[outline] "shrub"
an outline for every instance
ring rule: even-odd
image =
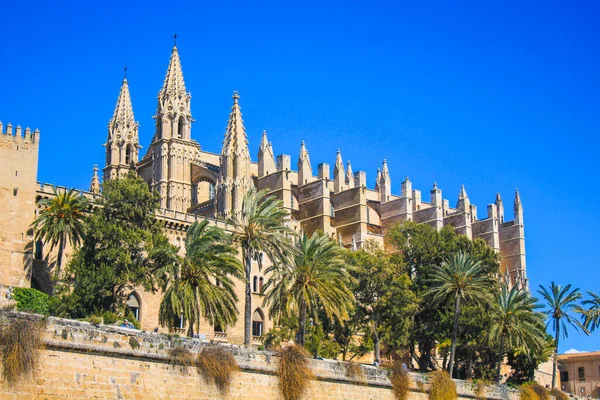
[[[392,368],[392,373],[390,379],[392,385],[392,389],[394,396],[395,400],[406,400],[408,396],[410,381],[409,375],[407,370],[400,361],[395,361]]]
[[[483,380],[479,380],[479,379],[474,381],[474,390],[475,396],[477,400],[485,400],[486,398],[486,386],[491,384],[490,383],[490,382]]]
[[[189,367],[193,365],[194,359],[192,354],[189,349],[184,347],[178,346],[174,348],[169,350],[168,351],[169,358],[172,365],[180,365],[182,372],[187,373]]]
[[[351,362],[348,362],[346,366],[346,375],[349,379],[360,382],[364,381],[366,377],[363,369],[359,364]]]
[[[45,323],[20,319],[16,319],[0,325],[0,347],[2,359],[3,375],[3,379],[12,388],[21,378],[33,376],[39,364],[40,350],[44,348],[43,338]]]
[[[198,372],[204,378],[207,383],[213,383],[222,394],[228,393],[234,372],[238,371],[239,367],[235,359],[231,353],[224,348],[214,347],[206,347],[197,355],[196,364]]]
[[[546,388],[539,384],[534,382],[526,384],[530,386],[531,386],[538,396],[540,400],[550,400],[550,397],[549,392]]]
[[[46,315],[49,315],[49,297],[47,294],[32,288],[14,288],[13,293],[13,298],[18,303],[16,307],[18,311],[28,312]]]
[[[520,400],[540,400],[539,396],[538,395],[531,385],[527,384],[524,384],[519,388]]]
[[[99,325],[103,322],[103,318],[100,316],[94,315],[92,315],[87,318],[87,321],[94,325]]]
[[[550,391],[550,395],[554,396],[556,400],[569,400],[569,396],[563,392],[558,389],[555,388]]]
[[[129,338],[129,343],[133,350],[135,350],[139,348],[140,346],[140,344],[136,338],[132,337]]]
[[[430,400],[456,400],[457,398],[456,386],[454,382],[450,376],[446,371],[434,371],[429,374],[429,381],[431,385],[429,396]]]
[[[104,320],[104,324],[108,325],[116,323],[118,319],[118,315],[116,313],[108,311],[104,311],[102,314],[103,320]]]
[[[286,347],[282,350],[277,373],[279,380],[279,388],[284,400],[299,400],[307,389],[309,381],[313,376],[308,365],[308,353],[302,347],[295,345]]]

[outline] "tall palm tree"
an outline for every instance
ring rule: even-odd
[[[456,349],[456,341],[458,330],[458,324],[462,300],[478,303],[489,301],[490,287],[493,287],[493,278],[485,272],[485,266],[480,261],[476,261],[467,253],[463,252],[459,252],[452,255],[440,265],[435,266],[432,270],[432,275],[430,279],[431,288],[426,293],[432,297],[433,304],[439,304],[450,300],[454,300],[454,316],[450,360],[448,366],[448,371],[452,376]]]
[[[589,307],[583,314],[584,321],[584,325],[589,332],[592,332],[596,329],[600,329],[600,293],[598,294],[588,291],[590,298],[583,301],[582,304]]]
[[[253,260],[257,262],[260,270],[262,269],[263,253],[272,263],[288,262],[291,245],[290,237],[292,233],[285,224],[289,212],[283,208],[283,202],[272,196],[267,196],[268,190],[262,190],[258,192],[252,187],[244,197],[241,211],[233,214],[226,222],[233,227],[233,238],[241,249],[245,273],[245,307],[244,318],[245,322],[244,337],[244,345],[247,347],[251,346],[251,328],[252,308],[251,285],[251,268]]]
[[[67,242],[73,246],[79,245],[85,232],[85,213],[89,204],[88,200],[73,189],[66,191],[60,191],[53,186],[54,198],[42,199],[37,203],[44,207],[32,224],[35,232],[35,240],[41,240],[50,244],[50,252],[58,245],[58,250],[55,274],[58,278],[61,269],[64,250]]]
[[[543,314],[535,311],[539,306],[536,299],[530,296],[528,292],[516,286],[509,290],[504,284],[490,310],[492,324],[491,325],[489,334],[492,341],[499,344],[499,348],[496,378],[496,383],[500,383],[500,370],[505,348],[521,348],[527,352],[532,349],[543,347],[545,335]]]
[[[265,304],[270,306],[270,314],[276,318],[283,316],[297,316],[299,321],[298,344],[304,346],[307,314],[311,314],[316,321],[318,317],[318,312],[321,308],[330,320],[336,318],[341,324],[349,318],[348,313],[353,307],[354,297],[347,285],[352,279],[347,271],[347,267],[343,255],[343,249],[332,240],[323,234],[315,233],[310,239],[304,233],[296,243],[294,256],[290,263],[275,263],[265,271],[271,274],[262,292],[266,293]]]
[[[587,333],[587,330],[574,315],[576,313],[582,313],[583,309],[576,303],[583,297],[578,287],[571,290],[571,283],[565,286],[557,285],[552,281],[549,288],[540,285],[538,291],[542,296],[546,303],[543,311],[546,315],[548,319],[546,327],[552,323],[552,328],[555,335],[554,346],[555,344],[553,363],[552,388],[555,388],[557,364],[557,356],[560,337],[568,338],[568,324],[576,330],[581,330]]]
[[[192,224],[188,230],[185,242],[186,255],[170,274],[167,282],[163,287],[164,292],[159,309],[159,323],[163,326],[173,327],[176,320],[182,315],[188,323],[188,336],[193,336],[194,326],[198,332],[201,317],[205,318],[212,325],[225,326],[234,324],[237,320],[238,311],[236,305],[238,299],[235,293],[232,277],[242,279],[242,267],[237,257],[237,251],[231,244],[231,238],[222,229],[212,226],[206,220]]]

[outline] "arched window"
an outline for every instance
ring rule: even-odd
[[[184,138],[185,124],[185,122],[184,117],[180,117],[178,123],[178,127],[177,138],[181,138],[180,139]]]
[[[209,199],[211,199],[211,200],[215,198],[215,184],[211,182],[210,181],[209,188]]]
[[[158,139],[162,139],[162,122],[161,118],[157,116],[156,121],[156,138]]]
[[[132,148],[131,144],[128,144],[126,148],[125,163],[125,164],[129,165],[131,163],[132,157]]]
[[[129,295],[129,296],[126,303],[127,308],[129,309],[137,320],[140,321],[141,313],[141,302],[137,293],[133,292]]]
[[[334,206],[335,205],[331,204],[330,209],[330,215],[331,217],[335,217],[335,211]]]
[[[253,292],[255,292],[256,294],[258,287],[258,278],[259,277],[255,276],[253,278]]]
[[[264,280],[262,276],[259,279],[259,291],[262,292]]]
[[[264,317],[262,311],[258,307],[253,314],[252,319],[252,335],[255,336],[262,336],[263,334],[263,325]]]

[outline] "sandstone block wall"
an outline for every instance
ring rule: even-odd
[[[88,323],[54,318],[49,318],[45,330],[46,349],[42,351],[41,364],[36,377],[10,388],[4,382],[0,383],[0,399],[57,399],[70,398],[75,399],[96,398],[119,399],[279,399],[278,380],[275,374],[279,358],[276,353],[242,348],[235,346],[225,346],[233,354],[242,370],[234,374],[230,393],[223,394],[202,379],[192,367],[186,370],[169,362],[168,349],[183,345],[195,354],[204,347],[214,345],[209,342],[106,326],[95,326]],[[347,377],[347,363],[325,360],[311,360],[310,366],[316,378],[311,383],[305,399],[355,399],[392,400],[393,396],[386,370],[369,366],[361,366],[365,374],[365,379],[353,380]],[[409,400],[426,400],[428,388],[426,377],[412,373],[412,389]],[[488,399],[517,400],[515,392],[489,387],[486,393]],[[456,381],[460,399],[471,399],[475,397],[472,384]],[[2,312],[1,316],[5,321],[14,318],[28,318],[34,321],[40,317],[14,312]],[[419,392],[416,381],[424,382],[424,392]]]

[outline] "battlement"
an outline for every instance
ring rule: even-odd
[[[20,140],[24,141],[26,143],[38,143],[40,133],[38,129],[36,129],[32,132],[28,126],[24,131],[19,124],[14,129],[11,123],[8,123],[5,127],[0,120],[0,131],[2,140],[11,140],[15,141]]]

